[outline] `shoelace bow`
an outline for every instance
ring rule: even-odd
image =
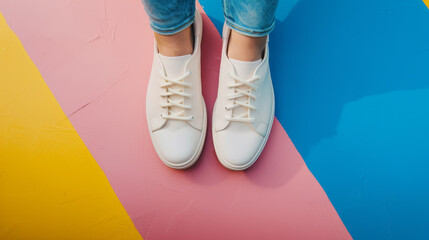
[[[169,119],[186,121],[191,120],[195,117],[193,116],[186,116],[185,110],[191,109],[191,106],[184,104],[184,98],[190,98],[192,95],[184,92],[184,89],[178,90],[173,88],[174,85],[191,88],[192,84],[182,81],[192,73],[190,71],[186,72],[183,76],[176,78],[170,78],[166,76],[161,70],[159,73],[161,78],[165,80],[160,86],[166,90],[160,93],[162,97],[167,97],[167,103],[161,103],[161,107],[168,108],[168,115],[162,114],[160,115],[165,119]],[[171,111],[170,107],[179,107],[183,109],[183,111],[175,112]],[[180,100],[173,100],[169,97],[175,95],[184,97]]]
[[[260,79],[258,75],[246,80],[240,77],[233,73],[229,73],[230,78],[234,80],[234,83],[227,84],[229,88],[234,88],[234,94],[228,95],[228,100],[233,100],[233,104],[225,106],[225,110],[230,110],[242,107],[246,108],[247,112],[237,116],[225,116],[227,121],[244,122],[252,122],[256,119],[250,117],[249,113],[248,115],[249,110],[256,110],[256,107],[250,104],[251,99],[256,100],[256,96],[250,92],[253,90],[256,91],[257,87],[253,82]],[[247,102],[239,101],[238,98],[242,97],[247,95]],[[238,88],[242,86],[247,86],[249,90],[245,90]]]

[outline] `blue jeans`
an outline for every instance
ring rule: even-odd
[[[255,37],[266,36],[273,30],[275,22],[275,11],[279,0],[222,0],[224,15],[227,24],[234,30],[244,35]],[[191,25],[193,23],[195,11],[195,0],[142,0],[150,20],[151,28],[156,32],[163,35],[169,35],[177,33]]]

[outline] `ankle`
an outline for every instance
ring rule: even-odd
[[[180,56],[194,53],[193,52],[194,38],[193,28],[192,25],[187,28],[183,30],[178,33],[171,35],[162,35],[155,32],[155,39],[157,43],[159,53],[165,56]]]
[[[261,59],[265,48],[267,36],[261,37],[251,37],[240,34],[232,29],[230,36],[228,45],[227,54],[228,58],[230,58],[242,61],[255,61]]]

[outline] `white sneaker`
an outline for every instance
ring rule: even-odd
[[[177,169],[183,169],[192,166],[196,161],[201,153],[205,139],[207,123],[207,118],[206,109],[201,89],[201,80],[200,59],[201,53],[200,49],[202,33],[202,18],[198,11],[196,11],[193,25],[194,29],[194,50],[192,55],[176,57],[165,57],[158,53],[156,41],[154,47],[154,56],[150,79],[148,86],[146,100],[146,113],[149,130],[153,145],[159,157],[167,166]]]
[[[268,45],[268,39],[265,50],[264,58],[258,62],[251,62],[246,65],[239,61],[228,59],[227,54],[227,46],[231,30],[225,23],[223,31],[223,43],[221,63],[219,81],[218,94],[214,109],[212,130],[215,149],[219,160],[225,167],[234,170],[243,170],[251,166],[257,159],[261,153],[268,139],[271,129],[274,117],[275,101],[268,60],[269,56]],[[247,73],[243,73],[243,66],[251,66],[254,65],[253,71]],[[237,67],[241,64],[240,69]]]

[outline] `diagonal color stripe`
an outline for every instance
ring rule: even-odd
[[[429,239],[429,207],[429,191],[425,191],[428,182],[429,154],[428,148],[429,136],[429,96],[427,92],[429,88],[429,56],[428,52],[429,34],[429,10],[422,1],[396,0],[370,0],[354,1],[332,0],[281,0],[277,12],[276,27],[270,36],[272,74],[277,95],[276,115],[313,174],[324,189],[349,232],[355,239]],[[221,1],[200,0],[207,14],[220,31],[224,20]]]
[[[145,239],[345,239],[351,238],[323,190],[310,172],[279,122],[275,122],[270,140],[262,156],[252,168],[244,172],[232,172],[225,169],[219,164],[213,151],[213,145],[209,130],[203,154],[196,166],[188,171],[176,171],[168,168],[159,161],[151,145],[144,115],[144,95],[149,75],[152,56],[153,36],[140,1],[124,1],[102,0],[73,2],[71,10],[67,1],[50,1],[49,7],[26,0],[25,4],[10,0],[5,0],[0,6],[13,22],[12,27],[17,33],[44,76],[47,83],[108,178],[113,188],[138,229]],[[216,95],[221,43],[220,36],[207,16],[203,13],[204,25],[202,68],[204,94],[210,117]]]
[[[0,13],[0,239],[127,239],[141,239],[130,219],[111,188],[106,178],[54,98],[38,71],[26,53],[18,39],[8,27],[2,15]]]

